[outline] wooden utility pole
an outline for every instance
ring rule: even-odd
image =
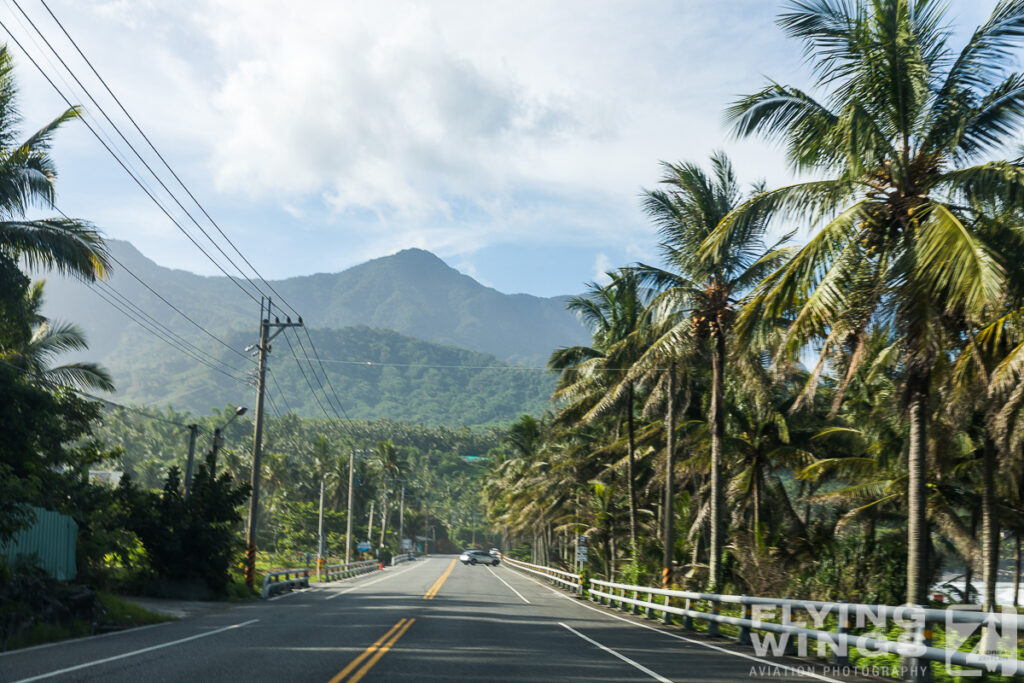
[[[283,324],[277,317],[271,323],[271,300],[267,298],[261,301],[260,339],[258,345],[257,403],[254,424],[254,435],[252,456],[251,485],[251,495],[247,525],[247,557],[245,569],[245,584],[251,590],[254,586],[256,550],[256,538],[262,445],[262,436],[264,420],[264,403],[266,376],[267,356],[271,350],[270,341],[288,327],[303,327],[301,316],[296,323],[287,318]],[[272,335],[271,328],[276,328]]]
[[[347,508],[346,535],[345,564],[349,564],[350,560],[352,545],[351,540],[352,528],[353,506],[354,474],[355,449],[350,450]]]
[[[190,424],[188,427],[190,433],[189,442],[189,450],[185,475],[184,492],[184,499],[188,500],[190,496],[193,474],[195,448],[197,439],[198,429],[198,424]]]

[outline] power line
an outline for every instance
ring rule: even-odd
[[[171,214],[150,189],[132,171],[90,123],[84,116],[81,121],[106,150],[117,162],[128,175],[157,206],[161,211],[221,272],[247,296],[255,302],[260,301],[236,279],[229,274],[194,238]],[[39,72],[66,104],[70,108],[76,108],[69,99],[50,77],[1,19],[0,27],[22,51]]]
[[[66,62],[20,5],[18,0],[8,0],[13,4],[87,97],[96,107],[103,117],[112,128],[159,184],[167,194],[171,198],[207,239],[255,290],[263,294],[262,290],[252,281],[209,234],[167,186],[109,116],[103,108]],[[73,90],[70,85],[65,82],[69,90]]]
[[[100,74],[44,0],[39,1],[75,49],[141,136],[193,202],[232,248],[253,272],[274,294],[281,301],[298,317],[298,312],[259,272],[225,233],[177,174],[149,138]],[[18,0],[13,0],[16,5]]]
[[[161,333],[173,339],[179,344],[189,348],[196,353],[221,366],[232,372],[239,372],[244,370],[234,367],[223,361],[208,354],[202,349],[165,325],[142,309],[106,281],[98,280],[91,286],[102,287],[123,305],[139,315],[145,320],[161,331]],[[138,322],[138,318],[134,319]]]
[[[17,371],[36,379],[41,382],[50,386],[66,390],[96,401],[127,411],[136,413],[146,417],[149,419],[166,423],[185,429],[189,426],[162,417],[153,415],[137,408],[118,403],[108,399],[91,394],[68,385],[62,384],[46,378],[41,375],[3,360],[0,360],[0,363]]]
[[[247,382],[214,365],[205,358],[195,353],[181,343],[176,341],[173,337],[169,337],[160,332],[158,328],[154,328],[151,324],[133,314],[130,309],[126,309],[115,299],[111,298],[102,290],[94,286],[89,289],[110,305],[122,313],[149,333],[209,368],[226,376],[238,383],[248,386]]]

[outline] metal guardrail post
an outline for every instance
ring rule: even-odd
[[[654,619],[654,613],[653,609],[650,605],[646,605],[644,615],[646,619]],[[653,593],[649,592],[647,594],[646,600],[649,604],[653,602]]]
[[[909,676],[905,679],[916,683],[931,683],[934,679],[931,664],[929,660],[918,657],[905,659],[905,665],[909,666]],[[926,618],[922,618],[921,622],[915,629],[914,642],[927,647],[931,647],[933,638],[932,623]]]
[[[837,638],[837,644],[833,646],[832,653],[830,660],[831,664],[840,667],[844,667],[850,664],[848,653],[848,646],[845,644],[840,644],[841,636],[848,634],[850,626],[849,615],[849,610],[844,601],[838,601],[839,605],[836,630]]]
[[[798,654],[798,647],[791,633],[783,633],[784,647],[783,654],[787,656],[794,656]],[[792,608],[787,605],[782,605],[781,610],[780,624],[784,625],[788,625],[792,624]],[[786,597],[785,600],[789,600],[792,598]]]
[[[707,634],[710,635],[715,636],[719,635],[719,624],[716,620],[710,619],[708,622]],[[711,615],[718,616],[720,611],[720,602],[717,600],[711,600]]]
[[[634,615],[639,615],[639,605],[633,602],[631,613]],[[633,599],[637,600],[639,599],[637,590],[633,590]]]
[[[740,626],[737,635],[737,643],[743,645],[750,645],[752,641],[751,642],[750,628],[747,626]],[[745,595],[739,596],[744,600],[741,604],[742,608],[742,618],[746,620],[751,620],[751,609],[750,605],[745,599],[749,596]]]
[[[683,615],[682,625],[684,629],[694,631],[694,624],[692,616],[689,614]],[[690,598],[686,598],[685,603],[685,610],[692,610],[692,601]],[[667,619],[665,623],[671,623]],[[666,603],[669,597],[666,596]],[[668,613],[666,613],[666,617],[669,617]]]
[[[628,612],[630,609],[630,605],[624,600],[619,600],[619,609],[624,612]],[[620,588],[620,598],[626,598],[627,588]]]

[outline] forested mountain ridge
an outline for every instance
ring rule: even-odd
[[[565,309],[565,297],[544,298],[523,294],[505,294],[481,284],[444,263],[432,253],[418,249],[409,249],[334,273],[322,273],[270,282],[285,300],[301,312],[307,324],[320,328],[338,328],[359,325],[391,330],[436,343],[451,345],[489,354],[506,361],[542,364],[554,348],[587,342],[588,335],[576,316]],[[229,329],[257,330],[258,307],[226,277],[208,277],[156,265],[126,241],[107,240],[112,254],[124,265],[203,326],[218,334]],[[80,282],[53,276],[48,278],[45,314],[53,318],[77,321],[89,336],[92,357],[116,367],[118,358],[108,358],[122,343],[128,319]],[[130,300],[188,339],[202,334],[115,263],[109,282]]]
[[[543,412],[553,387],[553,378],[540,368],[553,348],[584,342],[586,335],[578,319],[564,308],[565,298],[544,299],[527,295],[506,295],[475,282],[427,251],[412,249],[365,263],[340,273],[312,275],[271,282],[275,290],[301,312],[321,354],[331,383],[351,418],[392,419],[430,424],[477,425],[508,421],[525,412]],[[207,277],[158,266],[125,241],[109,240],[109,248],[117,261],[107,283],[88,286],[79,281],[52,276],[46,282],[44,312],[50,318],[75,322],[85,330],[90,349],[74,357],[102,362],[111,372],[118,390],[115,400],[164,406],[203,414],[217,405],[252,403],[253,388],[248,386],[255,366],[238,354],[257,340],[258,308],[228,277]],[[296,355],[306,360],[292,333],[276,340],[270,362],[274,373],[269,389],[277,409],[314,417],[332,409],[322,396],[317,402],[286,341],[293,340]],[[193,346],[192,357],[166,344],[117,308],[129,310],[134,304]],[[132,272],[197,323],[190,323],[132,276]],[[509,362],[527,362],[533,369],[509,368]],[[235,376],[233,380],[208,365]]]

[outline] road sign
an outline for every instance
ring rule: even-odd
[[[406,552],[412,551],[412,540],[404,537],[401,541],[401,549]]]
[[[577,562],[587,562],[588,556],[588,546],[577,546]]]
[[[364,541],[359,543],[356,547],[359,552],[370,552],[372,545],[368,542]]]

